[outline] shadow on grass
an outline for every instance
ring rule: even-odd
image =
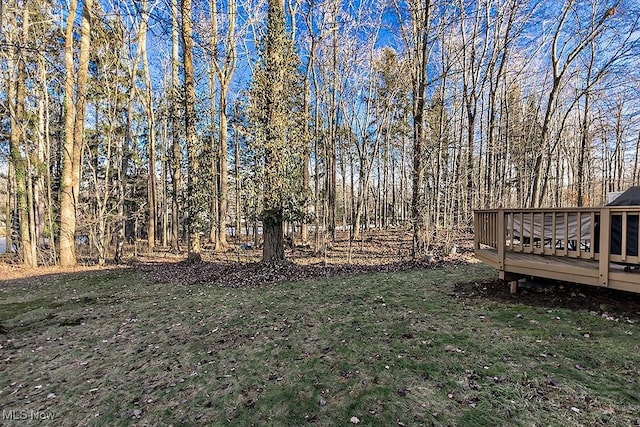
[[[103,266],[80,266],[71,268],[53,267],[42,267],[35,269],[28,269],[21,267],[17,268],[12,273],[11,271],[4,277],[1,276],[3,271],[0,269],[0,290],[17,287],[36,286],[47,284],[53,281],[70,280],[77,278],[92,276],[101,276],[110,272],[127,271],[137,268],[133,265],[129,264],[110,264]],[[7,268],[5,265],[5,273]]]
[[[497,279],[485,281],[461,283],[455,286],[455,293],[457,297],[468,299],[483,299],[498,302],[512,302],[535,307],[556,308],[562,308],[577,311],[595,312],[599,315],[608,315],[616,317],[626,317],[640,319],[640,294],[592,286],[538,279],[534,282],[519,285],[517,293],[512,295],[508,284]]]
[[[39,313],[36,320],[61,326],[75,326],[82,323],[82,316],[67,318],[58,317],[59,312],[70,309],[85,308],[95,305],[103,304],[109,300],[109,296],[112,291],[109,284],[112,280],[135,270],[131,265],[110,265],[102,267],[78,267],[65,269],[57,267],[53,268],[49,267],[37,269],[24,269],[6,274],[10,278],[0,279],[0,335],[9,335],[11,328],[6,324],[12,319],[30,312]],[[28,322],[22,327],[28,327]],[[94,295],[101,294],[99,298]]]

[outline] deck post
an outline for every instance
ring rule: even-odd
[[[600,234],[599,257],[599,271],[600,285],[603,286],[608,287],[609,275],[610,237],[611,228],[610,223],[611,213],[609,208],[602,208],[600,214]]]
[[[627,225],[627,212],[622,212],[621,245],[621,258],[623,262],[626,262],[627,248],[627,237],[626,235],[628,230]]]
[[[514,295],[515,294],[517,293],[518,285],[518,281],[516,280],[514,281],[509,282],[510,288],[510,294]]]
[[[497,213],[497,228],[496,232],[497,234],[496,238],[498,255],[498,267],[500,271],[504,271],[505,251],[505,228],[504,213],[504,209],[499,209]]]
[[[479,222],[479,213],[476,211],[474,211],[473,226],[474,251],[480,249],[479,238],[480,231],[478,226]]]

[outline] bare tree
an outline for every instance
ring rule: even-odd
[[[141,1],[141,22],[139,38],[139,48],[141,52],[145,86],[144,97],[144,107],[147,118],[148,160],[147,195],[148,216],[147,231],[148,247],[149,251],[153,251],[155,244],[157,225],[157,188],[156,165],[156,145],[155,116],[151,78],[149,68],[147,48],[147,34],[149,27],[149,10],[148,0]]]
[[[547,181],[543,179],[543,160],[547,158],[547,169],[550,164],[549,160],[557,148],[559,137],[551,142],[552,120],[557,112],[558,106],[557,99],[565,83],[565,79],[573,64],[577,60],[584,50],[606,30],[608,22],[615,13],[620,0],[616,2],[605,10],[593,21],[593,25],[586,26],[583,30],[577,31],[567,40],[562,40],[571,29],[566,28],[569,18],[574,15],[580,17],[575,12],[576,0],[567,0],[563,5],[560,17],[553,31],[550,53],[551,70],[552,74],[551,85],[546,96],[546,102],[540,138],[543,148],[536,154],[531,185],[529,204],[536,206],[541,206],[544,195],[544,185]],[[593,4],[593,14],[598,13],[597,5]],[[575,103],[571,103],[570,107],[574,107]],[[599,71],[604,72],[604,68]]]
[[[424,209],[424,195],[421,190],[424,177],[424,168],[423,155],[425,144],[425,129],[424,125],[427,83],[428,83],[427,68],[429,57],[429,33],[431,22],[432,4],[431,0],[424,1],[409,1],[411,25],[409,29],[402,27],[402,35],[411,56],[413,139],[412,168],[412,187],[411,208],[412,230],[412,258],[416,259],[424,245],[425,240],[424,231],[425,220]],[[394,2],[399,19],[403,21],[399,3]]]
[[[179,210],[179,198],[181,186],[182,158],[182,152],[180,142],[180,131],[178,99],[179,95],[179,76],[178,72],[179,64],[179,33],[177,0],[171,0],[171,32],[172,36],[171,65],[171,83],[170,106],[172,149],[171,167],[172,189],[171,214],[171,247],[174,252],[180,250],[179,241],[179,228],[181,216]]]
[[[65,35],[65,140],[63,148],[63,162],[60,201],[60,265],[65,266],[72,266],[76,264],[75,242],[76,216],[79,199],[79,192],[81,173],[82,151],[84,143],[84,123],[86,111],[86,103],[89,57],[91,45],[91,29],[93,0],[85,0],[83,6],[81,30],[79,62],[76,81],[76,76],[73,57],[73,25],[78,0],[71,0]]]
[[[211,25],[212,29],[211,36],[211,58],[212,66],[219,83],[219,131],[217,161],[219,173],[218,180],[218,190],[217,229],[215,245],[216,250],[224,249],[227,245],[226,234],[226,219],[228,208],[228,146],[228,114],[227,101],[229,86],[235,72],[237,58],[235,33],[237,13],[235,0],[227,0],[225,13],[218,15],[217,0],[210,0]],[[220,47],[220,32],[218,22],[221,16],[227,17],[225,39]]]

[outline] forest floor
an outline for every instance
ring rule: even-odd
[[[310,235],[311,242],[305,245],[287,246],[285,250],[286,261],[274,266],[261,264],[262,247],[254,247],[245,235],[241,239],[229,238],[229,246],[224,251],[214,251],[212,245],[204,243],[202,254],[203,262],[194,264],[186,261],[186,252],[172,253],[170,248],[157,247],[150,253],[147,249],[146,240],[135,245],[127,245],[124,252],[128,255],[124,264],[99,266],[95,265],[95,255],[85,248],[80,248],[79,265],[71,268],[52,267],[40,267],[36,270],[23,267],[7,258],[5,263],[0,262],[0,278],[30,280],[38,276],[53,277],[57,275],[76,272],[88,273],[109,269],[136,268],[146,271],[148,276],[161,281],[183,284],[204,283],[219,283],[229,287],[255,286],[283,280],[303,280],[315,277],[328,277],[387,271],[400,271],[424,267],[431,268],[477,262],[473,256],[472,236],[468,234],[446,234],[446,238],[430,245],[429,255],[414,261],[411,256],[411,234],[404,227],[390,230],[365,232],[359,240],[351,242],[347,232],[338,232],[334,242],[318,242],[319,251],[314,250],[315,245],[314,234]],[[450,249],[455,245],[454,254]]]
[[[0,280],[0,405],[3,425],[21,425],[25,418],[55,426],[96,425],[353,425],[640,425],[640,364],[640,295],[563,284],[543,284],[513,295],[495,279],[496,271],[481,264],[466,261],[463,253],[439,258],[415,266],[395,267],[400,261],[381,263],[387,270],[367,272],[363,261],[359,270],[329,270],[324,261],[283,263],[280,272],[262,279],[226,281],[210,272],[233,260],[211,260],[201,263],[198,277],[180,263],[142,257],[129,265],[102,270],[84,266],[74,271],[53,270],[43,275]],[[286,279],[293,269],[314,266],[307,278]],[[245,260],[244,277],[264,273],[250,260]],[[164,281],[160,275],[174,270]]]

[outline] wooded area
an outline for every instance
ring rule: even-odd
[[[81,248],[99,264],[122,261],[135,242],[144,241],[146,250],[187,250],[189,260],[199,260],[202,250],[225,251],[231,243],[263,247],[264,261],[283,260],[284,235],[319,252],[344,231],[357,240],[366,230],[402,227],[413,233],[412,255],[421,258],[434,240],[473,227],[473,208],[601,206],[609,192],[640,184],[640,5],[635,0],[453,0],[371,0],[351,1],[329,0],[68,0],[3,0],[1,11],[0,137],[2,144],[3,207],[1,217],[8,248],[14,247],[24,265],[76,265]]]

